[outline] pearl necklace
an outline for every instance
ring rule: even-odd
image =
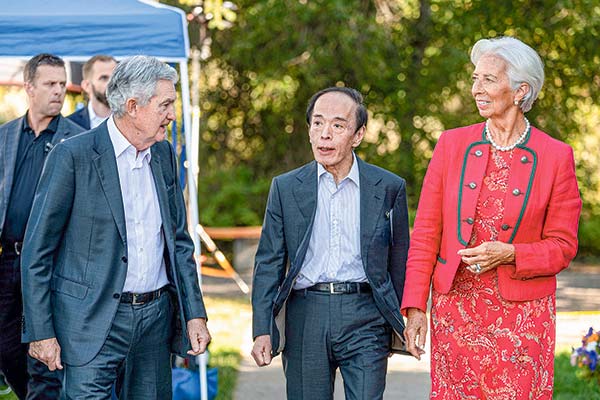
[[[526,126],[524,130],[517,140],[511,145],[507,146],[500,146],[494,141],[490,132],[489,125],[489,118],[485,124],[485,135],[487,139],[496,150],[505,152],[514,149],[518,145],[524,141],[530,129],[530,124],[527,118],[525,116],[524,118]]]

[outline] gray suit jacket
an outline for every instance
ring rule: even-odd
[[[4,225],[9,201],[12,189],[15,170],[18,147],[23,127],[23,122],[24,116],[8,122],[0,126],[0,237]],[[53,137],[52,142],[54,145],[66,139],[84,131],[82,127],[59,115],[59,121],[57,129]]]
[[[317,163],[313,162],[275,178],[271,186],[260,240],[255,260],[252,300],[253,308],[253,336],[271,334],[273,354],[281,352],[285,345],[285,314],[286,303],[305,258],[313,226],[317,203]],[[404,322],[400,313],[400,302],[402,298],[409,237],[407,205],[404,180],[388,171],[367,163],[357,158],[360,178],[360,234],[362,259],[368,281],[373,290],[374,298],[378,308],[397,334],[403,334]]]
[[[82,365],[91,360],[99,351],[107,336],[117,309],[127,272],[127,239],[123,204],[115,155],[105,122],[95,129],[59,144],[49,154],[37,190],[26,233],[22,258],[22,275],[24,307],[23,341],[27,342],[56,337],[62,348],[62,358],[69,364]],[[156,186],[165,239],[165,258],[168,276],[175,290],[179,331],[177,347],[171,349],[181,354],[189,348],[184,320],[206,316],[202,296],[198,286],[196,267],[193,257],[193,243],[187,232],[184,198],[176,178],[176,157],[170,144],[165,141],[152,146],[151,168]]]

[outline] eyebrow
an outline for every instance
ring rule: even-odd
[[[337,120],[347,122],[349,121],[345,118],[341,117],[334,117],[333,120]],[[323,115],[319,114],[314,114],[312,118],[326,118]]]
[[[483,77],[490,77],[497,78],[497,76],[493,74],[483,74]],[[473,75],[474,76],[479,76],[479,74],[474,72]]]

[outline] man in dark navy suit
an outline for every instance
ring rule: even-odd
[[[67,117],[87,130],[97,127],[102,122],[111,114],[111,112],[106,95],[106,88],[113,71],[117,64],[116,60],[112,56],[104,55],[95,55],[86,62],[83,67],[83,78],[81,86],[88,100],[88,104]]]

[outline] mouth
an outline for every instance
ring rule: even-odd
[[[322,146],[318,146],[317,148],[320,154],[326,155],[329,154],[335,150],[336,149],[332,147]]]
[[[480,100],[476,100],[476,103],[478,107],[484,107],[488,106],[491,102],[490,101]]]

